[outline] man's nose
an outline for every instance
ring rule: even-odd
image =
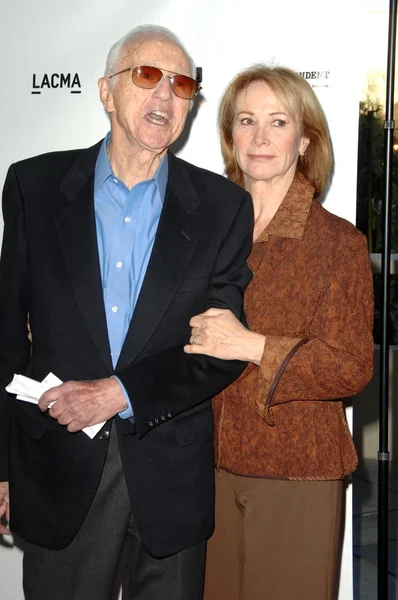
[[[163,100],[167,100],[171,99],[173,94],[171,86],[171,82],[170,77],[164,75],[157,85],[155,89],[155,96]]]

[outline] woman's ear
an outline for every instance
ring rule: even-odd
[[[310,142],[309,138],[303,136],[299,147],[299,154],[302,158],[303,157],[305,153]]]

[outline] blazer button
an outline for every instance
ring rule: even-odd
[[[157,425],[159,423],[159,419],[157,418],[155,418],[154,421]]]
[[[172,416],[171,412],[168,412],[167,415],[168,418],[171,418]]]
[[[99,436],[101,440],[106,439],[108,439],[110,435],[110,431],[108,430],[106,430],[102,432],[100,436]]]
[[[165,421],[166,419],[167,418],[163,415],[160,417],[161,421]]]
[[[151,428],[154,424],[153,421],[149,421],[148,424]]]

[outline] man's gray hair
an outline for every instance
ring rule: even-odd
[[[196,79],[196,67],[193,60],[177,36],[167,28],[156,25],[143,25],[134,28],[131,30],[112,46],[108,54],[104,76],[108,77],[114,73],[118,61],[125,47],[145,39],[159,39],[168,41],[181,49],[186,56],[190,67],[192,77]],[[133,66],[140,66],[138,65],[130,65]]]

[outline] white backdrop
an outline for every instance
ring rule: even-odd
[[[29,0],[4,0],[0,27],[0,49],[2,58],[2,119],[0,161],[0,181],[3,182],[9,163],[44,152],[88,146],[100,139],[108,130],[108,121],[99,102],[96,83],[103,72],[107,52],[111,44],[136,25],[151,23],[167,26],[180,37],[198,65],[203,67],[203,87],[201,100],[186,142],[179,153],[184,159],[217,172],[223,172],[216,127],[216,114],[218,101],[225,86],[239,70],[256,62],[283,64],[303,73],[314,87],[327,115],[335,152],[335,174],[325,205],[329,210],[354,222],[356,205],[359,50],[359,26],[354,26],[360,13],[360,0],[336,0],[332,4],[313,0],[282,0],[268,4],[263,0],[205,0],[195,3],[184,0],[115,0],[111,2],[104,0],[42,0],[36,3]],[[16,546],[10,549],[0,546],[0,597],[5,600],[22,600],[21,569],[22,554]],[[347,499],[346,531],[339,600],[352,599],[352,495],[349,487]],[[55,85],[39,88],[43,81]]]

